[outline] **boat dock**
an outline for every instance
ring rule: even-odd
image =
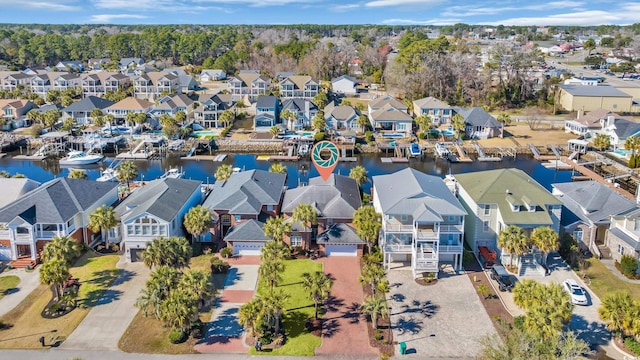
[[[215,162],[221,162],[225,160],[227,158],[228,154],[219,154],[215,156],[214,155],[213,160]]]
[[[342,156],[341,158],[340,156],[338,160],[341,162],[357,162],[357,157],[346,157]]]
[[[474,141],[473,144],[478,154],[478,156],[477,160],[483,162],[497,162],[502,161],[502,157],[492,156],[488,156],[486,155],[484,150],[480,144],[476,141]]]
[[[454,145],[457,153],[457,155],[452,153],[449,156],[449,160],[452,162],[471,162],[473,161],[467,154],[460,144],[457,141]]]
[[[129,151],[121,153],[116,156],[117,159],[136,159],[141,160],[139,159],[145,160],[149,159],[156,153],[152,149],[151,151],[147,150],[147,142],[143,140],[136,147]]]
[[[299,156],[295,155],[271,155],[268,160],[271,161],[297,161],[299,160]]]
[[[384,157],[379,160],[384,163],[408,163],[409,161],[409,159],[402,157]]]
[[[571,160],[566,156],[561,156],[561,161],[570,166],[570,169],[581,174],[581,176],[573,176],[574,180],[591,180],[596,181],[608,187],[617,192],[621,195],[635,202],[636,198],[633,194],[619,187],[619,184],[615,183],[614,180],[620,178],[633,176],[631,173],[611,176],[606,178],[603,177],[592,170],[588,169],[585,165],[593,164],[597,162],[577,163]]]

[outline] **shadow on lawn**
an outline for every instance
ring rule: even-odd
[[[305,324],[309,316],[303,312],[294,310],[287,312],[286,316],[283,322],[285,329],[287,338],[294,338],[307,333],[306,330]]]

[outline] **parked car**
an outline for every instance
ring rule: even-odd
[[[566,279],[563,283],[564,288],[570,295],[572,303],[576,305],[584,305],[584,306],[588,305],[588,301],[585,290],[573,279]]]
[[[498,283],[500,291],[511,291],[514,285],[514,283],[510,275],[502,265],[493,265],[490,271],[490,277]]]

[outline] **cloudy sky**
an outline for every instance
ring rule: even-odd
[[[640,22],[640,2],[631,2],[607,0],[591,1],[561,0],[557,1],[531,0],[480,1],[460,0],[456,1],[434,0],[0,0],[0,23],[58,23],[169,24],[297,24],[301,23],[316,24],[335,24],[444,25],[457,23],[478,24],[533,25],[589,25],[612,24],[624,25]]]

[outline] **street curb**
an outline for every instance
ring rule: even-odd
[[[628,360],[635,359],[639,359],[639,357],[634,356],[619,348],[613,338],[610,338],[609,344],[610,343],[611,343],[613,348],[616,350],[625,357],[625,360],[630,359]]]

